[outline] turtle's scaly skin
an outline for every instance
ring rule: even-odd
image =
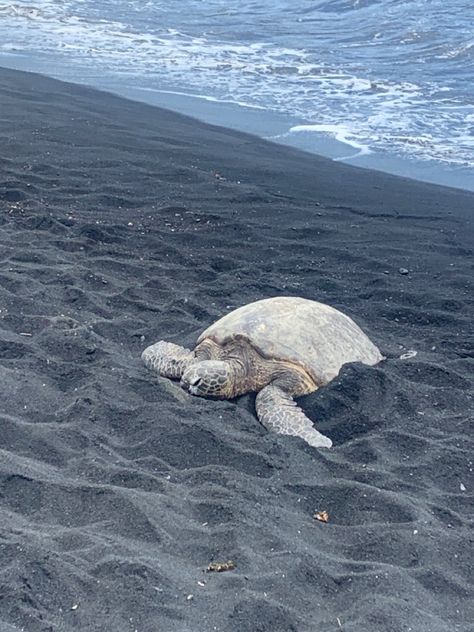
[[[313,423],[296,404],[292,397],[276,385],[270,384],[257,393],[256,404],[257,415],[261,423],[268,429],[277,433],[289,435],[298,436],[314,447],[332,447],[332,440],[322,434],[313,427]]]
[[[142,359],[147,367],[165,377],[173,379],[180,379],[190,359],[193,355],[190,350],[169,342],[164,341],[160,341],[146,348],[142,354]]]
[[[315,430],[311,421],[295,403],[292,398],[309,393],[326,384],[338,374],[342,366],[349,362],[361,362],[372,366],[384,358],[378,349],[358,326],[347,316],[327,305],[298,297],[277,297],[248,304],[228,314],[206,329],[199,337],[196,348],[192,351],[171,343],[161,341],[144,350],[142,357],[146,365],[166,377],[181,378],[181,385],[192,394],[206,397],[229,398],[251,391],[257,391],[256,407],[259,420],[269,429],[282,434],[298,435],[314,447],[331,447],[331,440]]]

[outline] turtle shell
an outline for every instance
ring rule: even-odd
[[[378,349],[353,320],[333,307],[311,300],[295,297],[276,297],[261,300],[241,307],[224,316],[205,330],[198,339],[198,344],[208,337],[221,346],[237,339],[247,340],[264,358],[294,362],[303,367],[318,384],[326,384],[337,375],[344,364],[351,362],[360,362],[370,365],[378,363],[383,357]]]

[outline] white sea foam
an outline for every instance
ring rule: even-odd
[[[468,56],[474,56],[474,39],[460,45],[450,49],[438,55],[439,59],[453,59],[464,58]]]
[[[210,102],[217,103],[237,105],[241,107],[266,111],[265,107],[240,101],[228,99],[220,99],[212,96],[190,92],[144,87],[137,87],[136,90],[166,94],[195,98]]]
[[[357,139],[359,135],[355,131],[350,129],[348,125],[342,123],[340,124],[308,124],[292,126],[289,131],[291,133],[306,132],[314,132],[331,135],[333,137],[338,141],[352,147],[358,151],[356,153],[337,158],[337,160],[341,161],[372,153],[371,152],[370,148],[366,145],[360,143]]]

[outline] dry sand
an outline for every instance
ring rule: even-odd
[[[31,74],[0,70],[0,632],[127,632],[466,632],[473,629],[473,438],[469,433],[473,410],[473,194],[351,168],[225,129],[209,126],[176,114]],[[156,378],[140,364],[141,349],[160,338],[191,346],[202,329],[222,314],[249,301],[273,295],[299,295],[329,303],[351,315],[380,347],[388,359],[376,368],[349,365],[331,385],[299,402],[336,447],[317,452],[298,439],[269,434],[255,419],[253,396],[217,403],[187,396],[176,384]],[[204,573],[209,562],[235,561],[236,569],[221,573]],[[328,524],[312,518],[321,509],[329,512]],[[418,354],[400,360],[411,349]]]

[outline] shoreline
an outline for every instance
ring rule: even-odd
[[[0,409],[0,627],[5,630],[114,632],[129,629],[141,632],[312,632],[316,629],[375,632],[464,632],[474,619],[471,552],[473,491],[472,259],[474,248],[474,194],[351,166],[94,89],[0,67]],[[351,316],[387,358],[377,366],[347,365],[331,384],[297,401],[319,430],[334,441],[332,450],[315,450],[297,438],[269,433],[256,419],[254,394],[231,401],[204,400],[186,395],[176,383],[152,376],[139,360],[143,348],[162,338],[191,348],[204,328],[232,309],[257,299],[276,295],[305,296],[332,305]],[[205,572],[209,564],[233,561],[235,569],[220,573]],[[322,510],[330,515],[326,524],[312,517]]]
[[[456,167],[435,162],[410,159],[356,147],[350,144],[336,139],[331,134],[302,131],[291,133],[291,128],[300,126],[296,118],[236,104],[213,101],[203,97],[157,89],[123,86],[111,81],[106,89],[118,95],[159,107],[163,107],[208,123],[255,135],[260,138],[330,159],[336,162],[411,179],[422,182],[470,191],[474,191],[474,169],[460,166]]]
[[[291,133],[290,128],[302,125],[301,119],[263,109],[246,106],[231,102],[224,102],[197,95],[180,93],[170,86],[168,90],[130,84],[126,77],[121,81],[116,78],[91,74],[87,77],[78,76],[79,85],[87,86],[100,91],[107,91],[120,96],[158,107],[162,107],[195,118],[204,122],[255,135],[263,139],[292,147],[351,165],[433,184],[474,191],[474,169],[461,166],[444,165],[435,161],[425,161],[373,151],[361,152],[355,147],[340,141],[328,133],[305,132]],[[4,66],[14,70],[39,73],[59,80],[76,82],[69,77],[70,69],[57,61],[54,67],[55,71],[51,73],[51,60],[33,61],[26,56],[10,53],[1,53],[0,58],[0,67]]]

